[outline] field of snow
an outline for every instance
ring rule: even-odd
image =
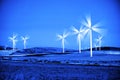
[[[13,51],[13,50],[0,50],[0,56],[9,56]],[[16,51],[14,51],[14,52],[15,52]]]
[[[73,64],[88,65],[96,65],[100,66],[98,65],[109,66],[120,66],[120,51],[93,51],[93,57],[90,57],[89,51],[84,51],[81,53],[76,53],[78,52],[70,53],[64,53],[66,54],[62,53],[44,53],[37,55],[39,54],[35,54],[33,57],[33,54],[28,54],[30,55],[26,54],[24,55],[23,53],[22,55],[19,53],[18,52],[16,56],[16,54],[8,56],[1,57],[2,60],[6,60],[21,61],[35,62],[46,63],[52,63],[67,64]],[[28,56],[25,56],[26,55]]]
[[[84,66],[68,64],[48,64],[36,62],[28,62],[12,61],[2,61],[1,63],[0,61],[1,66],[0,64],[0,80],[120,80],[120,76],[119,75],[120,71],[120,67],[115,67],[99,66]]]
[[[89,51],[82,51],[82,53],[73,52],[61,53],[58,52],[54,53],[41,53],[33,54],[35,53],[30,54],[26,53],[20,53],[18,52],[14,54],[10,55],[11,54],[8,54],[13,52],[0,51],[0,80],[120,80],[120,75],[119,77],[120,71],[120,51],[93,51],[93,57],[90,57],[90,55]]]

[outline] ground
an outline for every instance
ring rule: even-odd
[[[83,66],[75,64],[74,65],[68,64],[47,64],[43,63],[29,62],[10,61],[3,61],[2,63],[1,61],[0,70],[0,80],[119,80],[120,78],[119,74],[120,72],[120,67],[115,67],[99,66]]]
[[[57,53],[59,54],[53,53],[47,53],[40,55],[29,55],[25,56],[17,54],[12,55],[0,56],[0,80],[120,80],[120,75],[119,77],[120,71],[120,52],[118,51],[93,51],[93,57],[90,57],[89,51],[85,51],[81,53],[74,52],[70,53]],[[5,53],[4,53],[2,54],[7,54]]]

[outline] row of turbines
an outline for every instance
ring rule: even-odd
[[[99,27],[100,25],[101,24],[97,23],[94,25],[92,25],[91,18],[90,16],[89,16],[85,18],[87,19],[82,21],[82,27],[81,25],[80,29],[78,29],[73,26],[72,29],[73,32],[72,33],[76,35],[77,35],[78,46],[79,48],[79,53],[81,53],[81,41],[85,36],[85,35],[89,34],[89,38],[90,50],[90,57],[94,56],[93,55],[92,51],[93,45],[92,41],[93,39],[93,31],[97,33],[98,33],[99,36],[96,40],[97,42],[95,46],[96,48],[99,47],[99,51],[101,46],[101,41],[103,37],[103,33],[101,32],[104,32],[104,29],[102,29]],[[65,33],[65,32],[61,35],[57,34],[59,35],[57,35],[58,39],[62,41],[63,54],[65,52],[64,47],[65,49],[65,38],[71,33]]]
[[[12,41],[13,49],[14,51],[16,47],[16,42],[18,41],[17,38],[17,34],[13,34],[12,37],[9,37],[9,40]],[[21,38],[23,41],[24,49],[26,49],[26,42],[29,38],[29,36],[21,36]]]
[[[85,35],[89,34],[89,38],[90,50],[90,57],[94,56],[93,55],[92,51],[93,45],[92,41],[93,39],[92,35],[93,37],[93,31],[99,34],[101,36],[97,36],[99,37],[96,39],[97,43],[95,45],[96,49],[98,46],[100,51],[101,43],[101,41],[103,37],[102,32],[104,32],[104,29],[99,28],[100,24],[98,23],[94,25],[92,25],[91,21],[91,17],[90,16],[85,18],[87,19],[82,21],[82,27],[81,25],[80,29],[78,29],[73,26],[72,28],[73,34],[77,35],[78,46],[79,48],[79,53],[81,53],[81,41],[85,36]],[[57,34],[59,35],[57,35],[58,39],[62,41],[62,45],[63,53],[65,52],[64,48],[65,50],[65,38],[71,33],[65,33],[65,32],[61,35]],[[16,42],[19,41],[17,39],[17,35],[15,34],[13,34],[11,38],[10,36],[9,38],[12,42],[13,46],[13,50],[15,50],[16,46]],[[21,38],[23,41],[24,49],[26,49],[26,42],[29,38],[29,36],[21,36]]]

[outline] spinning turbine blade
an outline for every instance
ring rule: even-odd
[[[73,33],[76,34],[80,32],[74,27],[71,29],[75,32]]]
[[[90,29],[91,25],[91,17],[90,16],[86,18],[87,22],[87,27],[89,27]]]

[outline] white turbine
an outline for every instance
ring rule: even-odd
[[[26,41],[30,38],[27,36],[21,36],[21,38],[23,41],[24,49],[26,49]]]
[[[67,34],[63,33],[62,35],[57,35],[58,39],[63,41],[62,42],[63,54],[65,52],[64,49],[65,45],[64,47],[65,43],[65,38],[70,34],[66,33]]]
[[[90,16],[86,18],[86,21],[83,21],[82,24],[86,26],[87,29],[86,30],[89,33],[90,36],[90,57],[92,57],[94,55],[92,54],[92,33],[94,31],[98,33],[101,33],[101,31],[102,29],[99,29],[98,25],[99,26],[99,23],[98,23],[92,26],[92,24],[91,24],[91,17]],[[86,22],[86,21],[88,21]]]
[[[96,40],[98,44],[99,50],[101,50],[101,44],[103,36],[99,36]]]
[[[81,40],[83,37],[83,32],[85,31],[81,26],[79,30],[74,27],[72,27],[72,29],[74,32],[74,34],[77,34],[77,38],[79,49],[79,53],[81,53]]]
[[[16,39],[17,35],[15,34],[13,34],[11,38],[10,36],[9,39],[12,41],[13,45],[13,50],[15,50],[16,44],[16,42],[19,40]]]

